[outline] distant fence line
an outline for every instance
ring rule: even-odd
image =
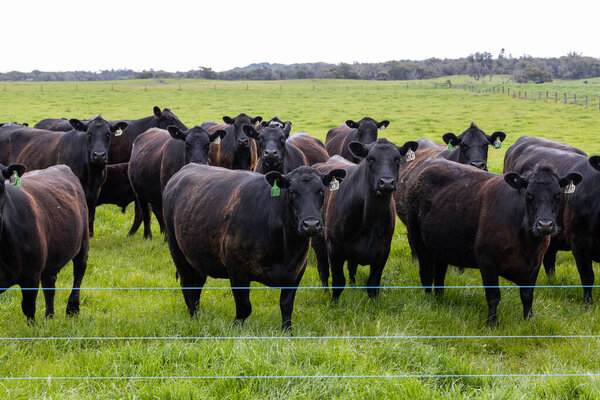
[[[458,84],[447,84],[448,87],[455,89],[460,89],[470,91],[475,93],[496,94],[502,94],[525,100],[536,101],[544,101],[565,104],[569,104],[583,106],[586,108],[590,108],[590,103],[589,95],[583,95],[579,96],[579,101],[576,93],[570,95],[566,92],[551,91],[549,90],[542,91],[517,89],[506,87],[503,85],[496,85],[489,87],[482,87],[478,85]],[[598,96],[598,110],[600,110],[600,96]]]

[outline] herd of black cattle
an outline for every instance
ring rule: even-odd
[[[542,260],[548,274],[553,274],[557,250],[573,251],[587,303],[592,301],[593,261],[600,261],[600,156],[590,156],[575,147],[551,140],[522,136],[506,151],[503,176],[487,172],[488,147],[500,148],[507,135],[499,130],[488,136],[473,123],[461,134],[445,133],[443,146],[423,138],[397,146],[377,134],[390,123],[366,117],[357,122],[350,120],[328,132],[325,143],[302,132],[290,136],[291,122],[274,118],[268,121],[241,113],[235,118],[223,117],[224,123],[207,122],[189,129],[168,109],[155,108],[152,116],[136,120],[107,121],[99,115],[87,120],[46,119],[31,127],[13,122],[0,125],[0,209],[0,292],[16,284],[22,288],[22,311],[33,322],[37,293],[40,282],[45,296],[47,318],[53,315],[56,274],[72,259],[74,267],[73,289],[68,301],[67,314],[79,313],[79,291],[86,268],[89,238],[93,233],[95,206],[110,203],[124,208],[135,201],[135,216],[129,235],[134,235],[143,222],[145,239],[151,237],[150,220],[153,212],[166,236],[190,316],[195,314],[206,277],[230,279],[236,307],[236,320],[243,321],[250,315],[249,286],[251,281],[282,288],[280,300],[283,328],[290,329],[295,292],[306,267],[309,246],[314,247],[321,283],[328,288],[330,272],[333,301],[338,299],[346,283],[343,266],[346,261],[350,281],[353,285],[358,265],[370,265],[367,294],[376,297],[392,242],[396,214],[406,226],[411,251],[418,260],[420,279],[427,293],[441,294],[448,265],[480,269],[488,305],[488,324],[497,325],[497,307],[500,300],[499,275],[519,285],[525,319],[531,315],[533,290]]]

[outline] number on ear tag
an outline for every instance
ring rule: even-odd
[[[454,148],[450,142],[447,145],[447,149],[449,152],[453,152],[454,150]]]
[[[121,128],[120,128],[115,132],[115,136],[121,136],[123,132]]]
[[[329,189],[332,191],[338,190],[340,186],[340,184],[334,176],[330,182],[329,187]]]
[[[276,197],[280,196],[280,189],[277,185],[277,180],[275,180],[273,185],[271,189],[271,197]]]
[[[18,174],[16,170],[15,169],[9,180],[10,184],[14,186],[15,187],[20,187],[21,185],[21,179]]]
[[[408,149],[408,150],[405,156],[407,162],[413,161],[415,158],[415,153],[412,149]]]
[[[574,186],[573,181],[570,181],[568,185],[565,188],[563,193],[570,194],[574,193],[575,189],[575,184]]]
[[[499,138],[496,138],[496,139],[493,144],[493,147],[496,149],[500,149],[502,144],[502,143]]]

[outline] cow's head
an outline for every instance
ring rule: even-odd
[[[19,164],[12,164],[7,167],[1,164],[0,165],[0,173],[2,174],[2,178],[0,180],[0,224],[3,218],[3,212],[6,196],[5,198],[6,185],[12,183],[8,183],[7,180],[11,179],[15,172],[17,173],[19,178],[22,177],[26,170],[26,166]],[[1,234],[1,228],[0,231]]]
[[[487,170],[488,146],[503,142],[506,138],[506,134],[500,131],[496,131],[490,137],[481,130],[472,122],[468,129],[458,136],[453,133],[445,133],[442,138],[445,143],[460,149],[459,158],[458,162],[464,164],[470,165],[483,170]]]
[[[563,194],[566,188],[572,188],[571,185],[575,186],[581,182],[583,178],[581,174],[574,172],[570,173],[563,177],[559,177],[553,167],[546,165],[536,165],[535,168],[524,177],[514,172],[508,173],[504,177],[507,184],[525,194],[525,202],[527,221],[527,228],[537,236],[550,235],[555,235],[558,231],[556,220],[563,201]]]
[[[310,236],[323,232],[323,222],[322,215],[325,192],[334,177],[341,182],[347,173],[344,170],[336,169],[324,174],[311,167],[302,166],[284,175],[276,171],[272,171],[265,175],[265,179],[272,189],[276,186],[281,192],[282,201],[285,201],[285,213],[290,218],[288,222],[296,227],[297,232],[303,235]]]
[[[126,122],[122,122],[111,123],[105,120],[101,116],[97,116],[84,123],[77,119],[70,119],[69,122],[75,130],[82,131],[87,133],[87,139],[88,161],[93,164],[98,165],[105,165],[108,160],[108,151],[110,144],[111,136],[115,134],[118,130],[124,131],[128,125]]]
[[[378,122],[373,119],[369,117],[365,117],[357,122],[352,120],[348,120],[345,122],[348,127],[355,129],[357,129],[357,135],[356,140],[364,144],[368,144],[372,143],[376,141],[378,136],[378,129],[384,130],[390,123],[387,119],[380,122]]]
[[[238,149],[250,149],[250,139],[243,130],[243,126],[248,125],[253,126],[261,121],[262,121],[262,117],[258,116],[251,119],[246,113],[242,113],[235,117],[236,118],[231,118],[227,116],[223,116],[223,121],[227,124],[232,125],[228,131],[233,133],[236,145],[237,145]]]
[[[284,163],[286,151],[286,141],[289,136],[291,128],[291,122],[287,121],[281,125],[277,122],[273,123],[263,122],[263,127],[258,133],[251,125],[245,125],[243,129],[247,136],[257,141],[257,149],[259,158],[262,160],[263,172],[276,171],[283,172]]]
[[[355,157],[362,159],[360,163],[365,172],[365,178],[369,188],[370,192],[379,197],[383,197],[390,196],[397,188],[397,183],[399,167],[402,161],[401,157],[405,156],[409,150],[414,152],[418,147],[418,143],[414,141],[409,141],[400,147],[395,145],[384,138],[380,138],[375,142],[371,144],[364,144],[356,141],[349,143],[349,149]]]
[[[187,128],[179,119],[169,108],[165,108],[161,111],[158,106],[154,106],[153,110],[155,121],[155,126],[161,129],[166,129],[170,126],[175,126],[182,130],[187,130]]]
[[[210,160],[208,157],[210,143],[215,141],[218,138],[223,138],[227,132],[223,130],[218,130],[210,134],[200,126],[197,125],[190,129],[182,131],[178,126],[170,126],[167,128],[172,138],[183,141],[185,143],[184,164],[192,163],[203,164],[210,164]]]

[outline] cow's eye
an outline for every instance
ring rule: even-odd
[[[528,193],[526,195],[526,199],[527,201],[531,201],[535,198],[534,197],[532,194]]]
[[[375,159],[373,158],[375,157],[369,156],[368,156],[366,160],[367,160],[368,163],[373,163]]]

